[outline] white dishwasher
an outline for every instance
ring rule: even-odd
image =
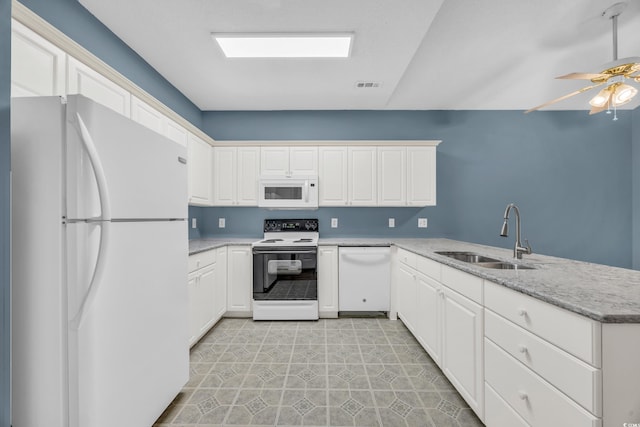
[[[388,312],[390,305],[390,247],[339,247],[339,311],[381,311]]]

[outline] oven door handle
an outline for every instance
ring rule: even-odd
[[[254,249],[253,252],[255,254],[289,254],[316,254],[317,250],[313,249],[307,250],[284,250],[280,251],[276,250],[268,250],[270,249],[264,250]]]

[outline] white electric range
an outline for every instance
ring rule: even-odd
[[[317,219],[265,219],[264,224],[264,239],[252,244],[253,260],[253,320],[318,320],[317,279],[317,251],[319,232]]]

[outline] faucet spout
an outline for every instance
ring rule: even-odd
[[[522,259],[522,253],[531,254],[532,250],[529,243],[525,238],[526,246],[523,246],[521,239],[521,220],[519,208],[515,204],[511,203],[507,205],[504,214],[504,220],[500,234],[503,238],[508,236],[508,223],[510,211],[514,209],[516,216],[516,239],[514,247],[514,258]]]

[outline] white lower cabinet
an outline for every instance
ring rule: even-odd
[[[442,332],[442,326],[441,322],[442,312],[442,301],[444,296],[444,292],[440,283],[420,273],[417,279],[417,290],[416,297],[417,311],[421,319],[416,324],[416,337],[421,344],[437,364],[441,364]]]
[[[416,297],[417,287],[417,277],[416,272],[406,265],[401,264],[397,270],[396,296],[397,302],[397,313],[406,327],[416,336],[416,325],[418,310]]]
[[[484,382],[483,359],[483,310],[482,306],[446,287],[443,287],[442,310],[442,351],[441,368],[445,374],[474,411],[483,420],[484,404]]]
[[[338,246],[318,246],[317,269],[318,301],[319,318],[337,318],[339,308],[338,303]]]
[[[195,344],[224,314],[226,310],[226,274],[222,274],[226,271],[226,247],[196,254],[189,257],[189,273],[187,285],[189,326],[189,346]]]
[[[486,368],[486,381],[499,395],[512,408],[530,425],[535,427],[552,426],[597,427],[601,426],[601,419],[594,416],[558,390],[552,385],[516,360],[490,340],[485,338]]]
[[[252,301],[253,265],[251,245],[239,245],[237,246],[228,246],[227,256],[228,256],[227,267],[227,312],[229,316],[246,317],[251,317],[252,313]]]
[[[398,261],[395,278],[397,309],[398,314],[405,324],[482,421],[484,413],[483,326],[483,307],[469,298],[482,291],[482,280],[475,282],[473,277],[465,273],[461,276],[445,273],[446,266],[398,248],[397,255]],[[468,295],[462,295],[440,282],[445,278],[451,286],[462,289],[466,288],[457,282],[466,283]]]

